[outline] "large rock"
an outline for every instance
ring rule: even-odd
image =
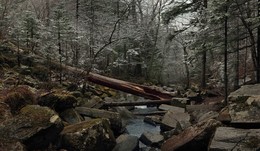
[[[24,86],[17,86],[19,87],[12,88],[2,92],[0,93],[4,95],[3,101],[7,104],[8,104],[11,110],[12,114],[17,114],[20,110],[20,109],[26,105],[31,105],[35,103],[35,99],[34,94],[29,88],[30,87]]]
[[[116,143],[116,141],[112,132],[110,128],[109,123],[106,119],[93,119],[95,120],[86,121],[65,127],[61,134],[61,148],[67,149],[67,150],[88,151],[93,151],[112,150]]]
[[[78,113],[84,116],[86,116],[94,118],[107,118],[111,124],[111,128],[115,134],[116,135],[121,134],[125,129],[123,127],[122,121],[120,116],[119,113],[103,110],[96,109],[83,107],[77,107],[75,108]]]
[[[66,122],[70,124],[75,124],[83,121],[83,119],[78,113],[75,109],[71,108],[72,109],[68,109],[64,111],[59,114],[62,119]]]
[[[38,104],[42,106],[47,106],[53,109],[58,112],[61,112],[67,109],[72,108],[77,104],[77,100],[70,92],[61,90],[56,90],[50,93],[42,94],[38,99]]]
[[[171,151],[175,150],[182,151],[186,151],[190,150],[195,151],[203,151],[208,149],[208,145],[211,138],[215,131],[216,127],[220,126],[221,124],[220,122],[212,119],[210,119],[210,120],[202,122],[199,123],[186,129],[178,135],[175,135],[165,141],[161,148],[162,151]]]
[[[160,110],[169,111],[176,112],[180,112],[184,113],[185,112],[185,108],[178,107],[170,105],[165,104],[161,104],[159,107]]]
[[[163,135],[152,133],[147,131],[143,133],[140,138],[140,141],[146,145],[155,147],[159,147],[164,140],[164,136],[161,136]]]
[[[256,151],[260,149],[260,129],[240,129],[229,127],[218,127],[216,131],[210,146],[209,149],[209,151],[227,151],[231,150],[238,151],[251,151],[255,150]]]
[[[0,150],[3,151],[25,151],[27,150],[25,146],[21,143],[17,141],[13,140],[1,140],[0,138]]]
[[[247,85],[242,87],[236,91],[231,93],[228,98],[228,106],[229,112],[231,119],[231,124],[238,125],[242,127],[251,125],[252,127],[256,127],[260,128],[260,112],[259,108],[260,96],[260,84],[255,84],[257,85]]]
[[[1,123],[0,128],[0,139],[9,140],[16,140],[20,141],[27,146],[28,149],[42,149],[48,147],[51,142],[55,141],[55,140],[60,132],[62,131],[63,127],[61,120],[57,114],[52,110],[47,107],[43,107],[36,105],[28,105],[21,109],[21,113],[14,117]]]
[[[187,113],[174,112],[168,111],[163,117],[161,124],[161,130],[166,131],[170,130],[179,126],[181,126],[182,129],[184,129],[191,125],[190,120],[190,115]]]
[[[116,145],[113,149],[113,151],[138,151],[139,149],[139,140],[137,136],[133,136],[126,134],[122,134],[124,135],[120,135],[116,140],[117,144]]]

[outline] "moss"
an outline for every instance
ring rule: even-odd
[[[48,72],[49,74],[49,69],[42,65],[38,65],[32,68],[31,69],[32,75],[39,79],[39,80],[43,81],[47,81],[49,77]]]
[[[35,98],[34,94],[30,91],[28,87],[24,86],[20,86],[1,92],[2,95],[4,95],[4,102],[9,105],[9,106],[11,110],[12,114],[14,114],[18,113],[21,108],[28,104],[34,104],[35,102]]]
[[[74,107],[75,104],[78,103],[77,99],[67,91],[60,90],[56,90],[51,93],[45,94],[39,97],[38,100],[38,104],[43,106],[47,106],[53,109],[58,112],[64,111],[66,109]]]

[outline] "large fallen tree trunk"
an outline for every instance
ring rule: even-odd
[[[85,78],[89,81],[94,83],[118,90],[128,93],[129,93],[146,98],[146,99],[157,100],[169,100],[173,98],[173,96],[169,93],[160,91],[148,86],[138,84],[121,80],[116,79],[108,77],[93,73],[88,73],[81,69],[69,66],[62,65],[62,68],[63,72],[66,72],[70,74],[73,73],[80,77]],[[59,67],[60,65],[58,63],[52,62],[52,66],[54,66]]]
[[[156,100],[169,100],[173,97],[171,95],[164,92],[161,92],[150,87],[133,83],[125,81],[107,77],[100,75],[92,73],[89,73],[88,77],[88,81],[93,82],[93,83],[109,87],[114,89],[119,90],[136,95],[149,99]]]
[[[43,65],[49,64],[47,65],[51,66],[51,68],[55,69],[60,72],[64,73],[73,74],[77,74],[77,76],[87,80],[96,84],[102,85],[111,88],[129,93],[139,96],[149,99],[156,100],[168,100],[172,98],[172,97],[173,96],[168,93],[159,91],[147,86],[141,85],[112,78],[111,78],[104,76],[98,74],[85,72],[84,70],[70,66],[64,64],[60,64],[54,61],[47,61],[41,56],[45,56],[39,52],[35,55],[35,59],[36,57],[41,60],[42,60]],[[8,44],[13,46],[11,47],[15,47],[16,46],[12,43]],[[16,52],[16,49],[11,49],[11,51]]]

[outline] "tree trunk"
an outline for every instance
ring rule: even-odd
[[[239,26],[239,22],[238,20],[237,29],[237,35],[238,33],[237,38],[237,44],[236,48],[237,46],[236,56],[235,71],[236,73],[234,83],[234,90],[237,90],[239,87],[239,58],[240,60],[239,53],[239,33],[240,31]]]
[[[60,29],[60,25],[58,25],[58,44],[59,58],[60,68],[60,72],[59,81],[61,85],[62,82],[62,57],[61,42],[61,36]]]
[[[257,29],[257,56],[256,61],[257,61],[256,65],[257,64],[256,66],[257,74],[256,73],[257,79],[256,77],[257,83],[260,83],[260,24]],[[256,1],[258,2],[258,12],[257,16],[260,17],[260,0]]]
[[[75,46],[76,44],[75,48],[76,46],[75,51],[74,62],[75,66],[77,66],[79,62],[79,49],[78,34],[78,30],[79,16],[79,0],[76,0],[76,15],[75,13],[76,21],[76,41]]]
[[[188,54],[186,46],[183,47],[184,55],[184,62],[186,74],[186,88],[189,88],[190,86],[190,74],[188,65],[187,61],[188,63]]]
[[[224,78],[225,94],[225,103],[227,106],[228,101],[227,103],[228,99],[227,101],[228,93],[228,78],[227,69],[228,53],[228,42],[227,40],[228,36],[227,38],[228,34],[228,18],[229,17],[225,16],[225,21],[224,26],[225,30],[224,37],[225,37],[224,41],[225,39],[224,44]],[[228,9],[228,0],[226,2],[225,11],[227,15]]]
[[[201,87],[204,88],[206,87],[206,70],[207,56],[206,48],[204,47],[203,46],[202,59],[202,70],[201,83]],[[204,0],[203,3],[204,9],[207,9],[207,0]]]

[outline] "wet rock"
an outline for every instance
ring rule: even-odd
[[[161,104],[159,107],[160,110],[169,111],[175,112],[179,112],[184,113],[185,112],[185,108],[178,107],[170,105],[165,104]]]
[[[21,143],[17,141],[13,140],[1,140],[0,138],[0,150],[3,151],[27,151],[26,147]]]
[[[172,129],[177,127],[179,123],[179,125],[183,128],[181,129],[184,129],[191,125],[190,120],[190,115],[187,113],[174,112],[168,111],[163,117],[162,119],[161,130],[166,131],[168,131]]]
[[[125,129],[123,126],[121,117],[120,117],[119,113],[103,110],[96,109],[92,108],[81,107],[77,107],[75,108],[78,113],[84,116],[86,116],[94,118],[107,118],[111,124],[111,128],[116,136],[122,133]]]
[[[221,125],[222,124],[218,121],[211,119],[210,120],[202,122],[199,123],[186,129],[178,135],[175,135],[170,138],[164,142],[161,148],[162,151],[171,151],[175,150],[182,151],[186,151],[190,150],[195,151],[203,151],[208,149],[208,146],[209,142],[217,127]]]
[[[9,105],[12,114],[17,114],[21,108],[25,106],[26,105],[31,105],[35,103],[35,98],[33,92],[28,88],[30,87],[24,86],[18,86],[20,87],[16,87],[2,92],[0,93],[4,95],[4,97],[3,101],[7,104]]]
[[[124,135],[120,135],[116,140],[117,144],[116,145],[113,149],[113,151],[139,151],[139,141],[138,137],[129,135],[127,134],[122,134]]]
[[[61,112],[67,109],[72,108],[77,104],[77,99],[73,96],[72,96],[70,92],[61,90],[56,90],[50,93],[44,94],[42,94],[38,99],[38,104],[42,106],[46,106],[51,108],[58,112]]]
[[[106,119],[92,119],[94,120],[86,121],[72,125],[66,126],[62,132],[61,135],[61,148],[69,150],[86,151],[97,151],[108,150],[112,150],[116,143],[116,141],[112,132],[110,128],[109,123]]]
[[[157,126],[156,125],[161,123],[162,117],[160,116],[145,116],[144,121],[145,122],[149,124],[153,125]]]
[[[218,127],[216,131],[212,141],[209,148],[209,151],[216,151],[214,150],[223,151],[233,150],[240,151],[238,150],[248,151],[259,150],[260,148],[260,129],[240,129],[229,127]]]
[[[164,137],[162,135],[153,133],[147,131],[143,133],[140,138],[140,141],[146,145],[155,147],[159,147],[164,140]]]
[[[64,111],[59,114],[62,119],[68,123],[71,124],[79,123],[79,122],[83,121],[83,119],[78,113],[75,109],[68,109]]]
[[[74,91],[70,93],[72,94],[70,95],[72,95],[77,98],[82,97],[83,96],[81,92],[79,91]]]
[[[52,110],[47,107],[43,107],[36,105],[28,105],[21,109],[20,114],[10,119],[3,122],[0,126],[0,139],[11,140],[17,140],[23,142],[29,150],[34,149],[42,149],[48,147],[50,143],[54,141],[57,137],[60,132],[62,131],[63,127],[61,120],[57,114]]]

